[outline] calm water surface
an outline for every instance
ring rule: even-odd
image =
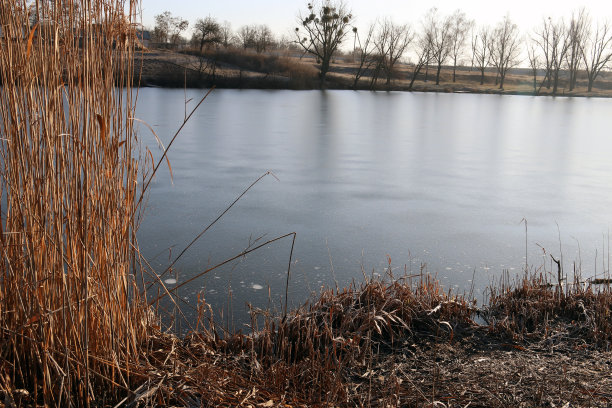
[[[612,100],[456,94],[351,92],[347,91],[263,91],[215,90],[185,128],[169,154],[173,172],[173,183],[166,166],[152,185],[147,214],[139,234],[141,248],[157,270],[163,270],[182,249],[254,180],[270,169],[280,181],[267,176],[188,252],[172,273],[179,283],[210,266],[236,254],[258,238],[269,239],[296,230],[297,236],[289,295],[293,304],[299,304],[322,285],[363,280],[363,274],[382,273],[390,256],[395,272],[417,272],[421,264],[451,287],[468,288],[474,275],[477,289],[481,289],[505,270],[518,274],[525,263],[525,227],[521,220],[528,219],[527,254],[530,267],[551,267],[543,252],[564,257],[566,270],[580,260],[586,277],[607,268],[608,237],[612,205]],[[193,304],[199,291],[216,307],[227,307],[231,295],[235,315],[245,312],[245,302],[267,305],[269,286],[272,302],[278,306],[285,293],[285,280],[291,242],[284,239],[210,274],[181,289],[181,296]],[[141,89],[137,116],[151,125],[166,144],[185,117],[185,97],[192,108],[202,91]],[[161,154],[149,131],[141,125],[140,138],[158,158]]]

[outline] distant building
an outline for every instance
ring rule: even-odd
[[[143,28],[136,30],[137,39],[139,43],[139,45],[143,48],[150,48],[151,44],[151,37],[152,39],[151,31]]]

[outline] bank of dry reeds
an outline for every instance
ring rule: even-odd
[[[130,402],[155,405],[155,401],[182,406],[316,406],[499,407],[522,406],[585,406],[604,407],[612,401],[610,372],[612,363],[609,347],[612,294],[607,288],[572,286],[560,292],[554,285],[541,283],[539,275],[528,275],[512,283],[505,282],[490,289],[491,303],[478,308],[468,295],[456,295],[442,288],[436,278],[425,275],[367,280],[344,289],[326,289],[301,308],[280,317],[266,310],[252,309],[252,333],[222,336],[223,329],[215,326],[212,308],[201,301],[197,329],[182,339],[169,335],[158,335],[149,358],[151,379]]]
[[[1,2],[0,70],[1,190],[0,337],[0,387],[5,405],[20,404],[17,395],[28,394],[31,402],[51,406],[82,406],[99,405],[119,398],[140,378],[133,368],[147,331],[145,309],[141,305],[132,272],[135,261],[135,229],[139,211],[138,166],[133,156],[134,140],[133,121],[134,99],[130,88],[133,59],[133,26],[137,5],[135,0],[98,1],[74,0],[52,2],[16,0]]]
[[[612,346],[612,292],[609,283],[601,284],[583,280],[579,273],[575,272],[568,284],[567,278],[557,279],[561,274],[560,269],[558,276],[542,273],[528,273],[513,284],[503,283],[489,287],[490,299],[484,314],[492,332],[507,334],[517,341],[527,341],[531,338],[541,339],[554,337],[556,332],[550,327],[564,325],[568,330],[562,334],[565,341],[570,340],[583,344],[594,343],[607,349]]]

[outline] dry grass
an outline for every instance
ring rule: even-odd
[[[147,313],[140,300],[133,275],[135,260],[135,228],[139,213],[138,162],[134,160],[133,97],[130,87],[136,0],[107,2],[97,1],[29,2],[20,1],[2,1],[0,8],[2,32],[0,52],[1,100],[0,109],[2,134],[0,191],[2,196],[0,306],[0,327],[2,342],[0,365],[0,387],[9,406],[16,389],[26,389],[35,403],[51,406],[87,406],[113,400],[124,394],[141,375],[133,372],[141,347],[147,336]]]
[[[490,288],[490,303],[485,315],[492,331],[508,335],[517,341],[527,341],[531,338],[544,338],[552,336],[550,322],[566,326],[565,339],[581,343],[593,343],[608,349],[612,346],[612,292],[609,285],[600,285],[581,282],[578,275],[569,285],[562,279],[562,285],[552,282],[548,275],[536,273],[524,277],[512,286],[501,285]]]
[[[313,65],[301,63],[299,59],[281,55],[262,53],[232,47],[225,49],[211,49],[202,54],[196,49],[187,49],[179,53],[159,50],[145,54],[143,76],[143,84],[168,87],[181,87],[200,88],[214,86],[218,87],[237,88],[292,89],[310,89],[318,86],[318,71]]]
[[[197,328],[183,339],[160,333],[152,337],[152,348],[147,357],[149,364],[149,381],[127,401],[147,406],[164,405],[193,406],[363,406],[456,407],[579,406],[606,407],[612,401],[611,386],[612,354],[602,336],[608,336],[612,296],[609,290],[579,289],[566,291],[561,301],[554,286],[540,286],[538,279],[524,279],[514,285],[504,284],[494,288],[490,305],[477,309],[474,301],[445,292],[436,280],[426,275],[367,280],[363,284],[340,290],[326,289],[308,304],[284,317],[262,310],[252,310],[253,333],[222,338],[223,329],[215,326],[212,309],[201,301]],[[567,305],[583,302],[585,292],[593,299],[580,310],[588,317],[568,321]],[[521,316],[533,316],[532,326],[523,328],[519,323]],[[472,319],[479,315],[489,319],[488,324],[478,324]]]
[[[205,57],[220,62],[233,65],[247,71],[253,71],[266,74],[282,74],[291,77],[303,77],[309,79],[316,78],[318,73],[315,67],[306,64],[302,64],[287,56],[268,53],[257,53],[251,50],[244,50],[231,47],[233,48],[212,50],[205,53]],[[199,55],[197,50],[192,50],[190,55]]]

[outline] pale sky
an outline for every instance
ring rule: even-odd
[[[508,12],[511,19],[519,25],[523,33],[529,32],[540,23],[545,16],[568,18],[574,10],[585,7],[593,19],[612,19],[612,0],[579,0],[575,1],[561,0],[511,0],[507,1],[491,0],[438,0],[434,1],[376,0],[344,0],[355,18],[355,25],[362,31],[377,18],[391,17],[395,23],[410,23],[418,30],[421,19],[431,7],[437,7],[441,14],[450,14],[457,9],[464,11],[470,19],[475,20],[477,24],[496,24]],[[296,17],[299,12],[305,13],[308,0],[177,0],[173,1],[163,0],[142,0],[142,18],[145,25],[152,28],[154,24],[154,16],[168,10],[174,15],[186,18],[192,26],[196,19],[210,16],[216,18],[219,22],[228,21],[232,24],[232,29],[236,30],[247,24],[267,24],[277,36],[283,35],[292,36],[296,23]]]

